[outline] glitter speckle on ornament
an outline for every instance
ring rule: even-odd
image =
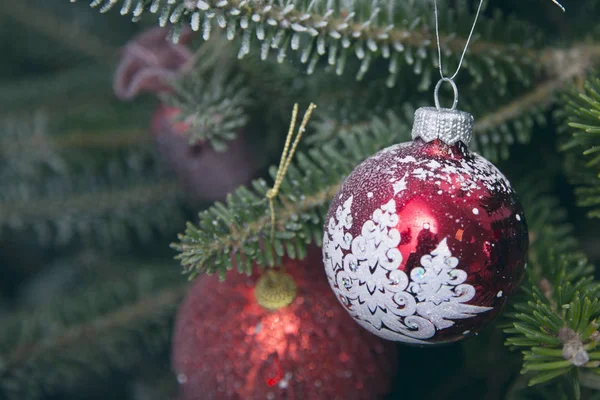
[[[339,306],[327,283],[319,250],[313,247],[304,261],[288,260],[284,262],[285,270],[296,282],[297,290],[294,300],[289,306],[270,311],[257,303],[255,289],[260,273],[249,277],[236,271],[230,271],[221,284],[216,276],[200,276],[190,290],[178,313],[173,342],[173,368],[180,384],[180,400],[238,399],[350,399],[377,399],[390,390],[396,364],[395,345],[372,336],[358,326]]]
[[[443,110],[445,117],[433,122],[424,117],[421,110],[420,125],[413,128],[414,141],[386,148],[360,164],[345,181],[332,202],[325,223],[323,246],[325,268],[331,287],[344,307],[357,322],[369,331],[383,338],[418,345],[435,344],[456,341],[481,329],[499,313],[523,276],[528,237],[522,208],[509,182],[495,166],[481,156],[469,152],[463,140],[470,138],[471,121],[462,112]],[[439,137],[453,138],[452,146],[436,138],[426,143],[421,137]],[[467,124],[456,135],[454,122]],[[435,109],[425,109],[425,114],[436,115]]]

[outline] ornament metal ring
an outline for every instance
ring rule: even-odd
[[[440,79],[436,85],[435,87],[434,94],[434,99],[436,108],[439,110],[441,109],[439,98],[439,91],[441,86],[443,82],[448,82],[451,84],[453,91],[454,95],[454,99],[453,104],[451,108],[452,111],[456,110],[456,109],[458,102],[458,89],[455,83],[451,78],[445,77],[441,79]]]

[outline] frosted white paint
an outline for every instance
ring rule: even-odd
[[[393,183],[394,195],[395,196],[405,190],[406,190],[407,186],[406,180],[407,174],[405,174],[401,179]]]
[[[402,157],[397,160],[398,163],[403,164],[410,163],[419,166],[413,170],[412,174],[415,178],[423,181],[428,180],[434,181],[438,186],[442,182],[447,182],[454,189],[456,185],[468,195],[474,190],[481,189],[482,186],[491,191],[511,192],[512,190],[509,182],[499,170],[483,157],[473,153],[472,159],[450,160],[434,160],[428,159],[418,160],[411,156]],[[392,150],[399,150],[399,146]]]
[[[403,258],[398,248],[401,233],[395,228],[400,220],[396,212],[396,201],[392,199],[374,211],[370,219],[364,222],[358,235],[354,238],[348,231],[352,226],[353,196],[349,196],[328,221],[323,240],[324,264],[331,287],[354,319],[369,331],[386,339],[415,344],[428,344],[427,340],[435,336],[436,331],[452,327],[457,319],[471,318],[492,308],[463,304],[474,298],[476,290],[472,285],[466,284],[467,273],[457,268],[459,260],[452,256],[445,237],[431,253],[422,257],[420,261],[421,266],[412,270],[409,278],[400,268]]]

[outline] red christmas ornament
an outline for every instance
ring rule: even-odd
[[[396,361],[394,345],[374,337],[365,332],[339,307],[323,273],[318,249],[312,249],[305,261],[288,260],[284,262],[286,270],[295,281],[293,301],[289,306],[270,311],[256,302],[259,291],[256,287],[263,284],[258,275],[248,277],[233,271],[228,273],[226,281],[220,284],[216,276],[202,276],[191,289],[178,314],[173,341],[173,366],[181,386],[181,400],[232,399],[374,399],[389,391]],[[259,296],[262,304],[270,307],[268,299]],[[287,296],[278,294],[272,297],[276,302]],[[276,271],[275,276],[290,277]]]
[[[332,202],[326,219],[323,250],[325,268],[331,287],[344,307],[361,326],[382,338],[418,345],[437,344],[459,340],[481,329],[498,314],[523,277],[528,238],[523,210],[509,182],[493,164],[466,148],[472,133],[472,115],[463,112],[445,109],[422,108],[416,111],[412,142],[395,145],[381,151],[360,164],[346,180]]]
[[[250,151],[242,135],[235,139],[228,142],[226,151],[220,152],[215,151],[210,144],[204,141],[190,146],[187,134],[188,126],[185,122],[176,120],[181,111],[177,108],[160,105],[153,114],[151,125],[151,131],[159,151],[177,175],[187,194],[194,199],[212,201],[223,199],[226,195],[240,185],[250,181],[253,177],[257,168]]]
[[[241,137],[229,142],[226,152],[216,152],[206,140],[190,146],[187,134],[189,127],[186,122],[176,120],[181,110],[161,104],[155,109],[151,123],[151,131],[160,153],[177,175],[187,194],[193,199],[209,201],[221,200],[230,192],[240,185],[249,182],[255,174],[257,167],[245,142]],[[125,45],[122,51],[122,56],[113,81],[114,92],[120,99],[129,100],[143,92],[158,93],[172,93],[171,80],[185,73],[193,54],[186,44],[191,40],[193,32],[188,28],[184,28],[177,44],[172,43],[168,38],[168,28],[152,28],[138,35]]]
[[[185,45],[190,41],[193,33],[191,29],[184,28],[177,44],[172,43],[168,37],[168,28],[157,28],[145,30],[127,43],[121,52],[121,59],[114,77],[113,88],[117,97],[123,100],[128,100],[143,92],[158,93],[171,91],[170,81],[185,72],[184,68],[187,66],[193,55],[192,51]]]

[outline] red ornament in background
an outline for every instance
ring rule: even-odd
[[[151,130],[159,152],[175,172],[186,192],[192,198],[198,200],[213,201],[222,199],[230,192],[240,185],[249,182],[258,168],[242,136],[228,142],[227,151],[217,153],[206,140],[190,146],[187,134],[188,126],[185,122],[176,120],[181,110],[161,104],[156,109],[152,117]],[[185,44],[189,42],[193,32],[185,27],[176,45],[167,38],[168,28],[153,28],[140,34],[126,44],[122,52],[122,57],[116,72],[113,85],[115,94],[121,99],[128,100],[143,92],[156,93],[167,93],[171,91],[170,80],[185,73],[193,54]]]
[[[528,238],[523,210],[514,191],[507,180],[493,164],[466,148],[472,132],[472,115],[463,112],[443,109],[425,108],[416,112],[412,142],[395,145],[381,151],[360,164],[346,180],[332,202],[326,219],[323,248],[325,268],[331,287],[344,307],[357,322],[371,332],[386,339],[419,345],[425,345],[456,341],[481,329],[498,314],[523,277]]]
[[[390,390],[396,361],[394,344],[380,340],[361,329],[339,306],[327,283],[318,249],[312,248],[307,259],[302,261],[286,260],[285,270],[295,279],[298,294],[290,305],[271,312],[260,306],[254,296],[258,275],[248,277],[233,271],[228,273],[225,283],[219,283],[217,276],[201,276],[191,289],[178,314],[173,342],[173,366],[180,383],[182,400],[227,399],[294,399],[329,400],[376,399]]]
[[[139,34],[125,45],[121,52],[121,59],[115,74],[113,85],[114,91],[118,98],[125,100],[131,99],[143,92],[156,93],[172,91],[168,81],[173,79],[185,72],[184,68],[187,66],[193,55],[192,51],[185,45],[190,41],[193,33],[191,29],[184,28],[177,44],[172,43],[168,38],[168,29],[156,27],[145,31]]]
[[[242,135],[234,140],[228,142],[226,152],[217,152],[207,142],[201,142],[191,146],[186,132],[188,128],[187,123],[175,120],[181,111],[176,108],[160,105],[152,116],[151,131],[157,145],[158,150],[175,172],[188,195],[195,199],[213,201],[221,199],[240,185],[250,181],[256,172],[256,165]]]

